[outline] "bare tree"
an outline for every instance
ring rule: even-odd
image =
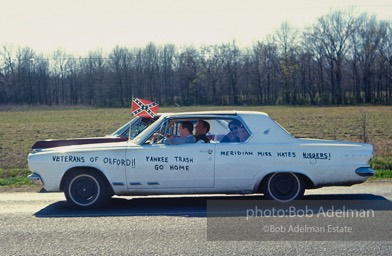
[[[175,45],[171,44],[167,44],[163,46],[163,51],[159,59],[161,68],[161,76],[160,80],[161,96],[162,101],[172,105],[174,104],[175,86],[175,59],[177,54]]]
[[[133,96],[132,66],[134,61],[134,57],[130,51],[126,48],[117,46],[109,55],[108,66],[109,72],[112,77],[108,81],[109,85],[105,87],[105,95],[107,95],[107,100],[111,106],[120,106],[124,107],[130,104],[130,101]]]
[[[352,33],[354,33],[355,24],[355,20],[352,12],[335,11],[319,18],[317,23],[312,28],[311,38],[313,39],[313,45],[318,49],[322,49],[329,69],[329,74],[331,89],[331,99],[333,104],[341,104],[343,95],[342,92],[343,66],[346,55],[350,48],[349,40]]]
[[[107,55],[98,50],[90,52],[86,57],[78,58],[59,50],[48,56],[36,53],[28,47],[16,49],[5,45],[0,51],[0,103],[19,104],[46,104],[51,105],[82,104],[100,106],[129,106],[132,97],[143,97],[165,104],[195,105],[200,104],[234,105],[245,104],[319,104],[392,103],[392,28],[391,21],[379,21],[376,17],[365,14],[358,16],[352,11],[334,11],[317,19],[315,23],[302,32],[285,22],[269,37],[264,41],[259,41],[251,47],[240,48],[235,41],[219,45],[204,46],[200,48],[188,47],[178,48],[172,44],[161,46],[150,43],[141,48],[116,47]]]
[[[279,60],[277,51],[277,47],[274,43],[269,43],[257,42],[253,47],[250,53],[252,59],[251,70],[250,77],[251,75],[251,83],[252,83],[257,96],[256,104],[274,104],[274,100],[270,100],[274,97],[272,87],[275,87],[278,83],[276,78],[278,73]]]
[[[1,70],[0,68],[1,74],[1,95],[2,95],[0,104],[1,103],[19,103],[17,102],[16,101],[16,97],[15,92],[16,91],[12,90],[15,79],[16,80],[15,67],[16,63],[13,60],[13,50],[11,46],[6,46],[6,45],[2,47],[2,51],[0,52],[1,60]]]
[[[353,36],[354,55],[353,60],[358,62],[361,69],[361,73],[355,75],[362,80],[364,91],[364,102],[369,103],[373,101],[373,89],[374,85],[375,73],[376,61],[379,55],[379,48],[381,43],[385,40],[386,32],[385,27],[380,26],[380,23],[377,21],[375,16],[370,17],[366,14],[362,14],[358,19],[358,26],[355,33],[356,37]],[[358,87],[356,91],[358,94]]]
[[[175,104],[178,104],[177,99],[184,105],[196,104],[198,86],[200,73],[199,72],[199,53],[196,49],[192,47],[187,47],[184,52],[183,52],[178,55],[177,70],[178,85],[180,89],[179,94],[176,100]]]
[[[82,73],[81,93],[83,94],[84,101],[82,102],[88,105],[95,105],[97,106],[104,105],[105,97],[103,93],[103,89],[105,80],[105,73],[106,67],[104,58],[101,50],[89,52],[88,57],[83,59],[81,63]]]
[[[222,54],[224,65],[225,76],[227,79],[227,83],[228,87],[226,93],[224,94],[227,98],[226,104],[238,105],[239,99],[239,90],[238,86],[239,86],[238,82],[240,74],[241,64],[241,52],[234,40],[232,43],[222,45]]]
[[[222,93],[222,74],[224,65],[222,55],[221,48],[216,45],[212,46],[202,47],[201,52],[202,57],[201,62],[204,71],[203,76],[203,82],[206,87],[207,97],[207,101],[211,104],[222,104],[220,96]]]
[[[296,56],[298,56],[299,42],[299,34],[297,29],[290,26],[288,22],[284,22],[276,32],[273,37],[273,40],[277,46],[279,57],[280,55],[280,68],[282,80],[282,87],[283,103],[288,104],[295,102],[297,95],[296,74],[298,70],[298,66]]]
[[[380,76],[384,76],[385,92],[386,102],[390,104],[392,103],[392,47],[392,22],[390,21],[388,22],[382,22],[381,24],[383,28],[384,26],[386,33],[385,38],[379,48],[380,52],[380,56],[378,60],[378,67],[379,72],[378,72]]]

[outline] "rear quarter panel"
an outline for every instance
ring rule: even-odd
[[[365,181],[366,177],[358,176],[354,171],[360,167],[369,167],[368,162],[373,155],[372,146],[367,144],[337,141],[315,140],[306,140],[294,138],[266,115],[240,115],[252,134],[248,141],[244,143],[233,143],[229,144],[223,143],[216,145],[216,189],[233,190],[246,193],[257,190],[259,184],[263,178],[269,174],[277,172],[290,172],[299,173],[309,178],[315,187],[319,187],[327,185],[347,185],[359,183]]]

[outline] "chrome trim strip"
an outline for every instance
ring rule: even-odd
[[[122,182],[112,182],[113,186],[123,186],[126,185]]]
[[[131,186],[138,185],[142,185],[142,183],[140,182],[131,182],[129,183]]]
[[[147,182],[148,185],[160,185],[159,182]]]

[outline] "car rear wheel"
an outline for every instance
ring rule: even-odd
[[[304,183],[302,177],[296,174],[292,173],[274,173],[265,180],[263,184],[263,193],[268,199],[272,199],[281,202],[287,202],[301,198],[303,196],[305,189]]]
[[[102,205],[109,197],[108,189],[107,189],[105,180],[100,174],[90,170],[79,170],[74,172],[66,179],[65,184],[64,191],[67,202],[74,206],[78,208],[87,209],[91,209],[96,208]]]

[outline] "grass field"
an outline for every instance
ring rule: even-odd
[[[130,119],[130,109],[86,108],[88,107],[70,108],[27,107],[23,106],[11,107],[0,107],[0,185],[20,176],[24,177],[27,171],[27,157],[33,143],[38,140],[66,138],[101,136],[111,133]],[[160,112],[172,112],[210,110],[248,110],[263,111],[267,113],[293,135],[299,137],[345,140],[350,141],[366,141],[374,145],[375,151],[375,157],[373,161],[373,167],[388,177],[392,169],[392,107],[384,106],[349,107],[287,107],[283,106],[233,107],[200,106],[192,107],[160,108]],[[23,179],[16,182],[24,183]]]

